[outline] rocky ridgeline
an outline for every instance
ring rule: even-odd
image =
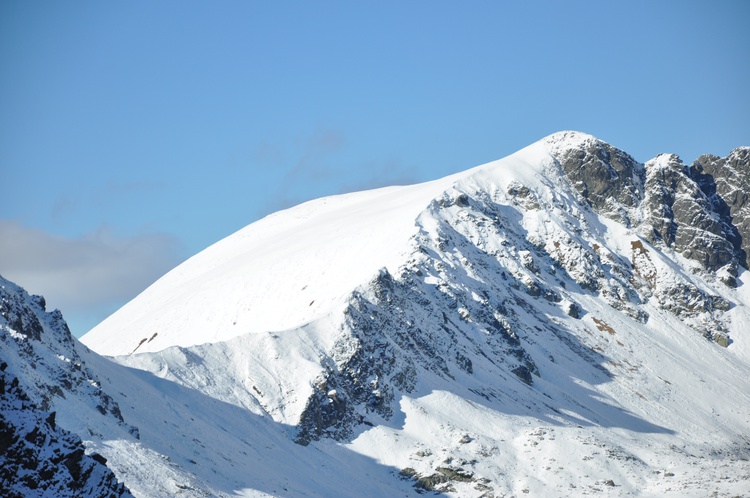
[[[672,263],[670,250],[698,263],[706,279],[733,286],[738,265],[747,266],[740,231],[745,229],[746,196],[742,193],[750,166],[747,149],[738,149],[725,159],[703,157],[689,169],[674,155],[663,155],[642,165],[625,153],[592,137],[573,147],[553,149],[554,164],[541,191],[513,180],[503,192],[467,183],[446,192],[429,206],[424,215],[439,223],[427,223],[413,241],[414,250],[407,264],[394,276],[385,270],[352,295],[338,342],[322,361],[324,369],[301,417],[297,441],[303,444],[321,437],[349,439],[359,424],[374,424],[392,417],[401,393],[412,393],[426,379],[439,383],[457,379],[475,393],[492,391],[476,372],[488,372],[488,378],[513,376],[530,386],[539,372],[534,358],[524,345],[540,330],[551,331],[561,338],[567,337],[565,321],[548,319],[554,315],[578,318],[587,312],[570,290],[595,295],[634,320],[645,323],[650,319],[646,306],[649,300],[724,347],[730,342],[721,316],[731,305],[726,299],[710,291],[688,269]],[[634,230],[633,238],[626,250],[608,247],[594,217],[585,214],[589,208]],[[732,179],[732,194],[724,179],[696,173],[701,162]],[[597,358],[577,347],[582,359],[597,368]]]
[[[0,341],[2,348],[0,355],[0,470],[0,495],[5,496],[103,496],[130,496],[130,492],[117,480],[100,454],[87,455],[80,437],[60,426],[54,407],[57,400],[77,398],[83,400],[101,415],[113,417],[119,424],[125,426],[116,403],[101,388],[96,376],[83,364],[67,326],[59,311],[46,312],[44,299],[39,296],[31,296],[18,286],[0,277]]]
[[[478,392],[486,391],[493,378],[515,378],[519,383],[531,385],[539,371],[519,336],[532,333],[531,328],[515,310],[520,306],[533,313],[540,314],[528,300],[541,299],[556,307],[563,299],[532,271],[519,265],[508,268],[530,244],[524,241],[519,247],[511,246],[505,230],[515,230],[514,225],[490,204],[479,206],[469,215],[467,210],[475,203],[466,193],[452,192],[431,204],[429,213],[446,219],[437,233],[424,230],[414,240],[414,253],[396,277],[384,269],[370,282],[354,293],[345,312],[344,329],[323,364],[325,371],[315,382],[315,391],[301,417],[297,441],[304,444],[319,437],[350,438],[356,425],[378,423],[398,412],[399,393],[411,393],[428,383],[447,386],[456,382]]]
[[[599,213],[622,223],[628,227],[636,227],[650,243],[673,249],[687,258],[696,261],[706,271],[720,273],[727,285],[734,286],[738,265],[748,268],[747,254],[750,247],[750,148],[742,147],[734,150],[725,158],[709,155],[700,156],[691,166],[685,165],[677,155],[663,154],[641,165],[626,153],[592,137],[577,147],[562,147],[554,153],[571,184],[585,201]]]
[[[709,281],[717,280],[730,287],[735,287],[738,267],[748,268],[747,252],[750,240],[750,148],[742,147],[734,150],[725,158],[707,155],[701,156],[690,166],[685,165],[677,155],[662,154],[642,165],[624,152],[596,139],[590,137],[573,148],[566,141],[553,153],[570,184],[584,202],[600,214],[630,227],[653,247],[675,252],[698,264],[691,271],[698,272]],[[630,267],[621,266],[618,272],[629,275],[629,280],[642,299],[654,297],[661,307],[673,313],[707,336],[726,346],[729,340],[720,315],[731,306],[727,300],[703,288],[687,273],[670,269],[658,269],[655,263],[656,256],[638,240],[633,240]]]
[[[645,168],[628,154],[604,142],[591,138],[573,147],[569,147],[569,142],[563,140],[553,153],[572,186],[576,189],[583,199],[601,213],[629,227],[638,223],[636,211],[644,198]]]

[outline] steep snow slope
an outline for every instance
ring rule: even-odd
[[[190,461],[201,462],[200,488],[215,493],[302,495],[352,494],[347,484],[314,477],[339,459],[344,472],[370,470],[383,488],[356,492],[373,496],[425,488],[459,496],[522,494],[561,496],[575,494],[704,496],[713,493],[730,496],[746,492],[750,478],[750,356],[748,275],[732,222],[710,190],[719,179],[698,177],[674,156],[662,156],[644,164],[590,135],[563,131],[506,158],[436,182],[321,199],[273,215],[220,242],[183,264],[82,339],[84,343],[134,371],[91,357],[112,372],[103,380],[129,423],[135,423],[156,453],[171,455],[176,473],[193,472]],[[255,436],[245,439],[250,447],[273,447],[261,475],[238,475],[236,470],[251,463],[220,434],[226,430],[243,432],[242,413]],[[306,469],[287,494],[267,483],[298,468]],[[134,493],[143,478],[132,464],[121,474]],[[185,426],[173,425],[174,416],[186,420],[195,405],[211,406]],[[124,450],[111,448],[105,455],[114,463],[129,458]],[[162,423],[144,433],[148,412]],[[320,457],[320,466],[303,463],[310,453]],[[231,422],[212,423],[213,412],[230,418]],[[191,443],[193,430],[207,435]],[[284,463],[281,453],[298,455]]]
[[[355,287],[368,279],[381,267],[397,268],[409,250],[408,242],[415,229],[414,220],[429,201],[453,182],[453,176],[440,180],[414,186],[384,188],[365,192],[318,199],[269,216],[228,237],[195,256],[169,273],[85,336],[83,341],[102,354],[114,355],[160,350],[173,345],[187,346],[224,340],[246,333],[288,329],[309,322],[342,302]]]

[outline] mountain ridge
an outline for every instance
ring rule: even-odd
[[[243,326],[257,331],[290,329],[323,314],[383,266],[395,270],[416,228],[413,219],[454,183],[489,175],[506,190],[500,174],[492,175],[491,171],[510,170],[508,176],[532,185],[546,174],[559,175],[551,161],[561,168],[563,178],[556,181],[568,183],[580,196],[580,201],[604,216],[636,229],[638,235],[653,244],[662,244],[700,263],[703,269],[717,273],[731,286],[739,266],[747,266],[745,247],[750,243],[750,221],[740,216],[744,237],[732,223],[725,201],[714,191],[699,160],[689,169],[675,155],[660,155],[643,165],[624,152],[592,136],[577,132],[558,132],[510,156],[439,180],[413,186],[386,188],[319,199],[266,217],[207,249],[163,277],[153,287],[165,287],[155,299],[151,288],[140,302],[144,310],[132,309],[139,300],[128,303],[127,319],[118,323],[119,311],[82,338],[107,354],[154,351],[172,344],[185,346],[225,339],[244,333]],[[150,314],[156,305],[169,314],[177,302],[199,309],[212,302],[213,296],[173,296],[186,287],[179,274],[190,273],[191,280],[207,274],[215,280],[223,273],[221,285],[234,288],[223,292],[219,299],[234,299],[236,312],[233,317],[212,315],[210,310],[195,315],[189,323],[183,323],[180,338],[166,339],[158,324],[140,323],[143,334],[126,345],[118,338],[136,317]],[[378,214],[378,202],[391,206],[397,198],[407,199],[398,216]],[[276,275],[290,273],[288,261],[296,261],[295,283],[277,280]],[[233,280],[230,274],[251,275],[261,289],[255,289],[239,277]],[[737,157],[749,157],[740,147],[725,158],[729,165]],[[732,205],[743,209],[743,216],[750,208],[750,202],[734,201]],[[187,313],[180,311],[163,320],[178,321]],[[688,191],[677,198],[662,193]],[[105,348],[103,343],[114,336],[119,339]],[[330,276],[323,270],[333,268],[342,268]],[[226,269],[210,268],[222,260]],[[529,190],[522,184],[515,197]],[[316,233],[306,234],[306,226],[313,226]],[[369,227],[359,227],[359,220],[367,220]],[[286,301],[283,311],[277,308],[280,301]],[[346,238],[345,242],[335,244],[336,238]],[[207,269],[185,270],[203,266]],[[204,329],[197,331],[197,321]],[[723,164],[721,157],[713,163]],[[198,285],[190,288],[194,295]],[[109,327],[119,332],[106,332]],[[722,191],[733,192],[726,186]]]
[[[750,275],[742,265],[744,214],[743,175],[750,167],[743,147],[723,159],[707,155],[689,167],[670,154],[640,164],[626,153],[588,134],[560,131],[505,158],[423,185],[389,188],[316,200],[268,217],[219,242],[174,270],[82,340],[91,348],[112,356],[109,360],[83,348],[80,354],[121,412],[121,421],[111,413],[73,423],[87,445],[108,459],[134,495],[170,494],[186,485],[194,494],[264,496],[408,495],[429,490],[450,496],[546,495],[734,496],[750,483],[750,424],[745,407],[750,405]],[[258,468],[248,475],[236,469]]]

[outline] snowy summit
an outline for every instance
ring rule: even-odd
[[[622,150],[584,133],[568,131],[552,135],[502,159],[432,182],[321,198],[269,216],[218,242],[177,267],[81,339],[82,346],[37,301],[9,282],[3,285],[2,340],[8,375],[32,380],[23,385],[41,421],[54,409],[58,425],[79,436],[88,454],[105,463],[119,481],[106,484],[117,493],[146,496],[410,496],[430,491],[447,496],[737,496],[750,490],[750,281],[747,273],[750,238],[750,147],[737,148],[724,158],[705,154],[689,165],[667,153],[642,164]],[[17,316],[39,316],[36,329]]]
[[[142,294],[89,333],[82,341],[102,354],[111,355],[158,351],[174,345],[185,346],[221,341],[245,334],[284,330],[302,326],[342,305],[354,289],[374,276],[381,267],[394,273],[410,256],[415,235],[425,230],[422,219],[431,202],[450,189],[460,190],[479,181],[489,189],[507,189],[508,184],[519,180],[535,188],[539,187],[553,171],[554,153],[598,142],[593,136],[575,132],[561,132],[553,135],[504,159],[435,181],[411,186],[393,187],[317,199],[271,215],[218,242],[166,275]]]

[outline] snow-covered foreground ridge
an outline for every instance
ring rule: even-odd
[[[725,158],[704,155],[689,167],[672,154],[643,163],[587,134],[562,131],[508,157],[438,181],[319,199],[270,216],[223,240],[176,268],[81,340],[108,360],[75,343],[64,355],[38,338],[13,331],[18,321],[9,320],[2,340],[32,346],[33,354],[19,355],[16,371],[42,370],[74,356],[98,392],[46,396],[65,428],[81,435],[88,450],[104,456],[117,477],[138,497],[185,493],[191,496],[403,496],[431,490],[451,496],[548,496],[599,495],[736,496],[750,490],[750,275],[746,270],[750,239],[750,148],[738,148]]]

